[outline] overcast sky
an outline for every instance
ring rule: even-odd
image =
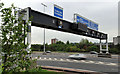
[[[63,9],[63,19],[68,21],[73,22],[73,14],[76,13],[80,14],[80,15],[85,17],[93,21],[94,21],[99,24],[99,31],[106,33],[107,33],[109,38],[108,37],[109,42],[112,42],[114,37],[118,36],[118,1],[120,0],[0,0],[5,3],[5,7],[9,7],[13,2],[15,6],[22,8],[30,7],[35,10],[42,12],[43,12],[43,6],[40,4],[43,3],[47,5],[47,9],[46,7],[45,12],[46,14],[54,16],[53,13],[54,4],[61,6]],[[65,42],[69,40],[71,42],[81,42],[79,41],[83,38],[86,38],[91,41],[94,42],[99,42],[99,40],[83,36],[73,34],[69,33],[66,33],[58,31],[47,29],[46,30],[46,43],[51,43],[51,39],[53,38],[57,38],[57,39],[62,41]],[[44,29],[39,27],[36,27],[32,26],[32,34],[31,32],[32,38],[32,44],[42,44],[43,42],[43,33]]]

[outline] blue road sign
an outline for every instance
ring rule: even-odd
[[[89,20],[86,19],[82,17],[78,16],[77,17],[77,23],[78,23],[86,24],[88,27],[90,23]]]
[[[90,21],[90,25],[89,28],[96,30],[98,30],[98,24],[94,23],[95,22]]]
[[[54,5],[54,16],[55,16],[59,18],[63,19],[63,8],[60,7],[56,5]]]
[[[77,14],[74,15],[76,19],[75,19],[77,23],[81,23],[87,25],[87,27],[94,30],[98,30],[98,24],[94,22],[91,21]],[[75,15],[76,15],[76,16]]]

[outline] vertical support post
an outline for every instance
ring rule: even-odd
[[[45,27],[44,29],[44,54],[45,52]]]
[[[106,53],[109,53],[108,48],[108,39],[106,39]]]
[[[45,27],[44,29],[44,54],[45,52]],[[45,12],[45,4],[44,6],[44,14]]]
[[[101,38],[100,41],[100,53],[102,53],[102,47]]]
[[[44,30],[44,53],[42,54],[45,54],[45,27]],[[45,4],[41,3],[44,7],[44,14],[45,12],[45,7],[47,7]]]
[[[27,52],[30,53],[31,49],[30,50],[31,46],[31,21],[28,25],[28,29],[27,36],[27,44],[28,42]],[[27,17],[26,22],[30,21],[29,20],[30,15],[29,10],[30,12],[30,8],[27,8]]]

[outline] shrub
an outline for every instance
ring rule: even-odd
[[[97,51],[98,53],[99,49],[97,46],[93,45],[91,47],[90,45],[87,49],[88,52],[93,51]]]
[[[119,49],[115,48],[109,48],[109,52],[111,53],[118,54],[120,53]]]

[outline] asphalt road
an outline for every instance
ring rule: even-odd
[[[32,57],[37,59],[38,60],[37,63],[38,65],[47,66],[62,67],[67,68],[80,69],[93,71],[100,72],[118,72],[118,58],[105,58],[97,57],[97,55],[88,54],[84,54],[88,57],[87,58],[86,60],[80,60],[70,59],[67,57],[71,54],[65,53],[55,53],[44,55],[41,54],[43,53],[36,53],[32,54]],[[39,56],[39,58],[36,57]]]
[[[62,59],[60,58],[64,59],[68,59],[68,56],[71,54],[67,53],[50,53],[52,54],[48,53],[47,55],[42,55],[42,53],[36,53],[32,54],[32,57],[35,57],[40,56],[42,58],[46,57],[47,58],[55,58]],[[87,55],[87,60],[98,61],[105,62],[118,63],[118,57],[114,58],[109,58],[97,57],[97,55],[93,54],[86,54],[85,52],[86,57]],[[85,53],[80,53],[83,54]]]
[[[85,60],[80,60],[70,59],[67,57],[71,54],[67,53],[50,53],[52,54],[48,53],[47,55],[43,55],[42,53],[33,53],[31,56],[34,58],[32,59],[37,59],[37,63],[38,65],[47,66],[61,67],[66,68],[78,69],[87,70],[98,72],[118,72],[118,59],[117,57],[111,58],[107,58],[97,57],[97,55],[91,54],[85,54],[87,57],[87,59]],[[81,53],[83,54],[85,53]],[[39,55],[39,59],[38,57]],[[1,63],[1,59],[0,61]]]
[[[57,61],[53,61],[47,60],[49,61],[44,60],[40,60],[36,62],[38,63],[38,65],[46,66],[50,66],[61,67],[67,68],[80,69],[93,71],[100,72],[118,72],[118,68],[115,66],[102,65],[96,64],[83,63],[77,62],[79,63],[73,62],[65,62]]]

